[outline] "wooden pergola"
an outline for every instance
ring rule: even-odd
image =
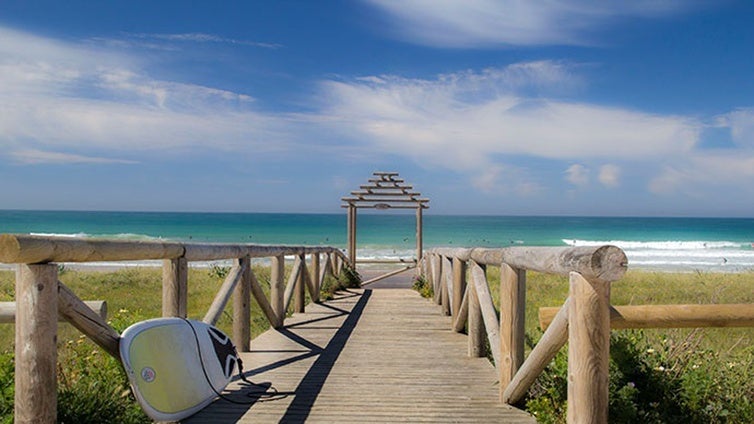
[[[341,199],[344,203],[340,206],[348,209],[347,231],[348,229],[348,257],[352,264],[356,264],[357,208],[382,210],[395,209],[416,209],[416,258],[381,261],[360,261],[361,263],[370,262],[382,262],[395,263],[418,262],[422,257],[423,246],[422,211],[428,208],[429,199],[420,197],[421,193],[414,191],[412,185],[407,185],[397,172],[374,172],[367,185],[361,185],[359,190],[351,191],[350,196],[346,196]]]

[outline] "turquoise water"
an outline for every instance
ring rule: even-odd
[[[555,217],[457,216],[424,215],[424,247],[447,246],[456,247],[530,245],[554,246],[615,244],[627,252],[631,267],[664,270],[698,270],[741,271],[754,269],[754,219],[706,218],[633,218]],[[130,239],[161,239],[206,242],[236,242],[266,244],[293,244],[346,246],[346,214],[176,213],[154,212],[9,211],[0,211],[0,233],[27,233],[64,236],[107,237]],[[364,258],[391,258],[412,256],[415,248],[415,218],[413,214],[359,214],[358,219],[358,256]]]

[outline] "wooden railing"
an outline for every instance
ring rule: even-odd
[[[512,405],[522,399],[530,387],[561,348],[568,342],[568,398],[567,419],[569,423],[608,423],[608,385],[610,328],[747,327],[754,326],[754,304],[714,305],[672,305],[610,306],[610,284],[623,276],[627,268],[627,258],[622,250],[613,246],[596,247],[513,247],[497,249],[458,249],[438,248],[428,251],[422,264],[422,271],[434,288],[434,300],[441,305],[443,313],[453,317],[453,330],[461,333],[467,328],[470,356],[479,357],[485,354],[485,332],[499,377],[501,401]],[[540,326],[547,330],[524,361],[526,270],[569,276],[570,285],[568,297],[561,308],[540,308]],[[495,310],[485,271],[487,265],[500,266],[499,317]],[[467,284],[467,273],[471,281]]]
[[[349,259],[335,247],[277,246],[241,244],[213,244],[44,237],[0,234],[0,263],[18,264],[16,276],[15,347],[15,423],[55,423],[57,414],[56,400],[57,324],[59,314],[114,357],[119,358],[119,333],[107,324],[100,314],[91,309],[58,279],[58,262],[86,262],[163,260],[162,316],[186,317],[188,300],[188,262],[196,261],[233,260],[233,265],[204,318],[204,322],[214,325],[233,296],[233,323],[232,338],[239,351],[250,351],[250,297],[254,297],[272,327],[282,326],[291,302],[295,312],[303,312],[307,288],[313,301],[319,301],[320,286],[326,275],[337,275]],[[251,268],[251,258],[269,258],[271,268],[269,300],[265,295]],[[292,271],[285,282],[285,256],[295,257]],[[320,263],[321,255],[325,258],[324,264]],[[307,254],[311,260],[307,266]]]
[[[627,260],[623,251],[613,245],[594,248],[513,247],[497,249],[451,249],[439,248],[428,251],[423,265],[425,274],[433,286],[436,303],[441,304],[444,314],[453,316],[453,331],[461,332],[467,327],[470,356],[480,357],[485,354],[485,332],[499,377],[501,402],[514,403],[522,398],[528,389],[567,340],[569,345],[568,412],[569,422],[607,422],[608,392],[608,379],[610,283],[622,277],[627,269]],[[526,275],[527,270],[570,276],[570,295],[556,320],[557,324],[550,327],[524,362]],[[485,272],[487,266],[500,266],[500,316],[496,313]],[[470,285],[466,280],[467,270],[470,277]]]

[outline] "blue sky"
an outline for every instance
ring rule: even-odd
[[[754,216],[754,9],[754,3],[742,1],[644,0],[629,1],[385,0],[317,1],[5,1],[0,2],[0,191],[3,209],[63,209],[274,212],[340,212],[339,198],[367,181],[373,171],[397,171],[431,200],[430,213],[477,214],[667,216]]]

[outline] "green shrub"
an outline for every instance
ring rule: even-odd
[[[700,339],[698,331],[694,331],[679,340],[669,335],[656,344],[641,331],[622,331],[611,333],[611,347],[609,393],[609,415],[611,423],[754,423],[754,348],[745,348],[734,362],[711,350],[699,349]],[[563,348],[529,391],[525,407],[542,423],[565,423],[567,399],[567,349]]]
[[[427,298],[433,298],[434,294],[432,285],[429,282],[424,275],[419,275],[414,278],[413,285],[413,289],[418,292],[422,297]]]
[[[359,273],[353,268],[346,266],[344,266],[336,279],[329,276],[327,276],[321,285],[320,292],[320,299],[323,301],[329,300],[334,298],[334,294],[338,291],[344,290],[348,288],[360,288],[362,279]]]

